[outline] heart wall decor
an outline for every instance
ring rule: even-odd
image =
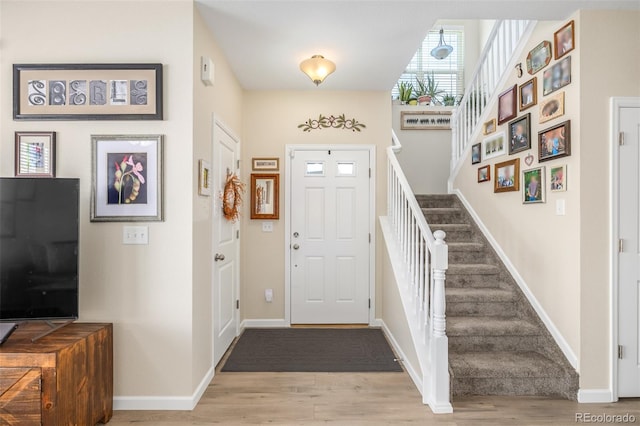
[[[524,161],[527,166],[531,166],[532,165],[534,160],[534,156],[530,153],[524,159]]]

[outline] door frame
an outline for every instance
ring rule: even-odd
[[[210,283],[211,295],[211,334],[212,339],[211,346],[212,365],[215,369],[215,341],[214,318],[216,311],[216,304],[215,295],[213,289],[215,276],[213,272],[215,268],[213,258],[214,252],[215,210],[221,211],[222,207],[222,202],[216,188],[212,188],[212,192],[209,205],[212,206],[211,217],[211,226],[210,263],[211,279]],[[210,145],[211,149],[208,162],[213,165],[214,164],[214,151],[213,146],[220,130],[227,134],[236,144],[237,163],[241,157],[241,148],[240,139],[231,128],[224,123],[217,114],[212,113],[212,137]],[[235,222],[235,228],[239,233],[239,237],[237,241],[235,253],[236,258],[234,276],[235,276],[234,291],[236,295],[236,300],[240,300],[240,287],[241,239],[242,235],[241,228],[241,220]],[[234,308],[235,334],[238,337],[240,330],[240,308]],[[236,166],[235,171],[240,177],[240,168]]]
[[[285,325],[291,326],[291,266],[290,262],[291,240],[291,219],[290,215],[291,203],[292,176],[291,171],[293,151],[322,151],[326,150],[337,151],[369,151],[369,165],[371,172],[369,191],[369,232],[371,236],[371,241],[369,247],[369,297],[371,301],[371,306],[369,310],[369,325],[374,325],[376,321],[376,281],[375,277],[376,265],[376,230],[375,225],[376,209],[376,146],[368,144],[356,145],[307,144],[303,145],[295,144],[286,144],[285,149],[285,206],[284,210],[285,228],[285,242],[284,246],[285,256]]]
[[[611,144],[610,167],[611,172],[610,177],[610,236],[610,251],[611,255],[610,262],[611,278],[610,287],[610,333],[611,337],[610,354],[610,387],[612,401],[618,401],[618,366],[619,322],[619,255],[618,251],[619,231],[620,224],[618,219],[620,198],[619,190],[619,175],[620,171],[619,158],[620,146],[618,140],[618,135],[620,131],[619,122],[621,108],[640,108],[640,97],[612,97],[610,104],[610,136]]]

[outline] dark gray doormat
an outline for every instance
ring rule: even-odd
[[[223,368],[222,372],[402,372],[402,367],[394,360],[395,356],[380,329],[308,329],[284,328],[282,329],[246,329],[237,342]]]

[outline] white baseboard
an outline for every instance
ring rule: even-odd
[[[452,191],[457,195],[472,217],[484,235],[515,280],[529,302],[533,307],[540,318],[545,325],[571,365],[574,369],[578,370],[578,358],[537,299],[531,291],[523,278],[484,224],[477,213],[459,190],[456,189]]]
[[[610,403],[615,401],[613,397],[613,392],[609,389],[581,389],[578,391],[577,398],[579,403]]]
[[[189,411],[193,410],[206,390],[214,376],[215,368],[211,367],[205,375],[194,392],[191,396],[170,396],[166,397],[162,396],[114,396],[113,401],[113,410],[168,410]]]
[[[285,319],[246,319],[241,322],[240,329],[251,328],[286,328],[291,326]]]
[[[382,319],[378,318],[379,319],[374,319],[369,325],[370,327],[383,328],[384,326],[384,322]]]
[[[384,321],[380,320],[382,329],[387,338],[391,344],[395,352],[402,361],[402,364],[406,370],[412,380],[420,393],[422,393],[423,386],[423,382],[422,375],[417,372],[422,370],[417,369],[410,363],[397,341]]]

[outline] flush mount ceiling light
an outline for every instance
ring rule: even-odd
[[[321,55],[314,55],[310,58],[305,60],[300,63],[300,68],[316,85],[316,86],[323,82],[326,77],[335,71],[336,67],[332,61],[326,59]]]
[[[430,51],[431,55],[435,58],[440,60],[444,59],[453,51],[453,47],[445,43],[444,36],[444,31],[442,27],[439,32],[440,36],[439,44]]]

